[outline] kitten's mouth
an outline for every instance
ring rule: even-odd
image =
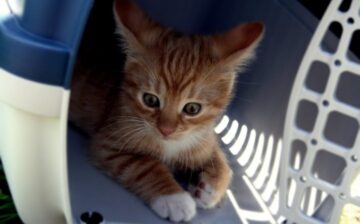
[[[163,140],[169,140],[173,139],[173,136],[171,135],[165,136],[161,134],[160,133],[160,138]]]
[[[164,141],[177,140],[183,136],[184,136],[184,132],[179,130],[174,130],[168,131],[163,129],[163,130],[158,129],[160,128],[155,128],[154,133],[158,138],[159,139]]]
[[[174,133],[169,135],[164,135],[160,133],[158,133],[159,138],[164,141],[177,139],[179,137],[178,135]]]

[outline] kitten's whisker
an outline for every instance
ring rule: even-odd
[[[155,124],[151,122],[145,121],[144,119],[144,128],[147,127],[148,128],[152,128]]]
[[[135,132],[140,130],[143,128],[140,126],[135,126],[131,127],[128,127],[123,129],[119,129],[121,130],[117,133],[119,134],[125,132],[125,134],[121,135],[120,138],[125,138],[129,135],[135,131]],[[126,131],[127,130],[129,131]]]
[[[129,125],[118,127],[119,126],[115,126],[115,128],[114,132],[111,133],[118,133],[126,131],[127,129],[131,129],[135,128],[140,127],[140,124],[127,124]]]
[[[137,147],[140,145],[142,139],[146,136],[144,131],[142,130],[136,133],[132,136],[132,140],[130,141],[129,139],[128,143],[125,144],[129,145],[127,146],[133,148],[137,150],[141,149],[141,147]]]
[[[120,128],[116,130],[107,136],[109,138],[111,138],[115,136],[115,135],[119,135],[119,138],[123,138],[132,133],[130,132],[135,129],[141,129],[142,127],[143,126],[138,126],[134,125],[132,126],[128,126]],[[125,132],[125,134],[121,134],[123,133]]]
[[[143,120],[138,118],[132,117],[120,117],[115,121],[116,123],[123,122],[133,121],[138,122],[143,122]]]
[[[124,146],[127,146],[130,141],[132,141],[133,138],[136,137],[136,134],[144,131],[143,130],[142,128],[137,128],[135,129],[134,129],[125,136],[122,137],[121,140],[119,138],[119,144],[120,142],[120,141],[124,139],[125,140],[126,138],[126,142],[120,143]]]
[[[142,121],[143,119],[133,116],[121,116],[123,115],[115,117],[117,118],[117,121],[121,121],[122,119],[120,118],[123,118],[135,120]]]
[[[107,131],[111,128],[118,129],[118,125],[121,124],[119,125],[127,123],[129,126],[134,124],[135,123],[143,123],[141,122],[136,120],[136,122],[134,119],[134,123],[132,120],[120,121],[116,119],[115,118],[113,123],[106,124],[108,125],[102,127],[101,130],[103,131]]]

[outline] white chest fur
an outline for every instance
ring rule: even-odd
[[[176,157],[182,152],[189,150],[195,147],[203,140],[205,135],[205,131],[201,129],[201,131],[192,132],[192,133],[185,136],[179,139],[170,139],[164,140],[162,141],[163,147],[163,154],[164,160],[170,160]]]

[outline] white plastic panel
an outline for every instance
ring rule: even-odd
[[[54,117],[60,117],[61,112],[61,108],[63,100],[63,93],[64,89],[60,87],[43,84],[32,81],[19,77],[4,70],[0,68],[0,101],[4,102],[12,106],[25,111],[39,115],[43,116]]]
[[[58,118],[43,116],[19,109],[0,100],[0,153],[1,159],[15,205],[20,217],[24,223],[70,223],[72,215],[69,194],[67,167],[67,162],[66,139],[67,127],[66,123],[68,112],[68,103],[70,94],[68,90],[62,90],[62,101],[58,107],[62,109]]]
[[[284,148],[282,156],[280,190],[280,211],[278,215],[284,216],[289,223],[338,223],[344,205],[350,203],[360,206],[359,199],[350,195],[350,187],[360,167],[358,160],[360,149],[359,125],[360,121],[360,109],[357,105],[360,99],[360,86],[358,81],[360,77],[360,64],[349,48],[352,36],[360,28],[360,1],[352,0],[350,9],[345,12],[339,11],[342,0],[332,0],[312,39],[299,69],[293,88],[289,103],[284,134]],[[301,142],[307,152],[293,156],[292,151],[295,146],[294,142]],[[327,30],[333,23],[341,30],[339,38]],[[331,45],[324,44],[324,40],[330,39],[337,40]],[[288,196],[289,192],[294,197],[292,203],[288,203]],[[300,156],[303,160],[300,166]],[[293,184],[288,184],[290,179]]]

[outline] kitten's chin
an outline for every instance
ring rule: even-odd
[[[189,150],[191,150],[199,144],[200,144],[201,140],[202,140],[205,133],[204,131],[193,131],[195,132],[190,132],[181,134],[177,134],[177,136],[170,136],[161,139],[162,144],[163,148],[163,153],[164,157],[166,160],[176,158],[179,154],[180,153]]]
[[[185,133],[174,133],[172,134],[171,134],[167,136],[165,136],[161,134],[159,134],[159,138],[163,141],[181,141],[181,139],[186,137],[187,134]]]

